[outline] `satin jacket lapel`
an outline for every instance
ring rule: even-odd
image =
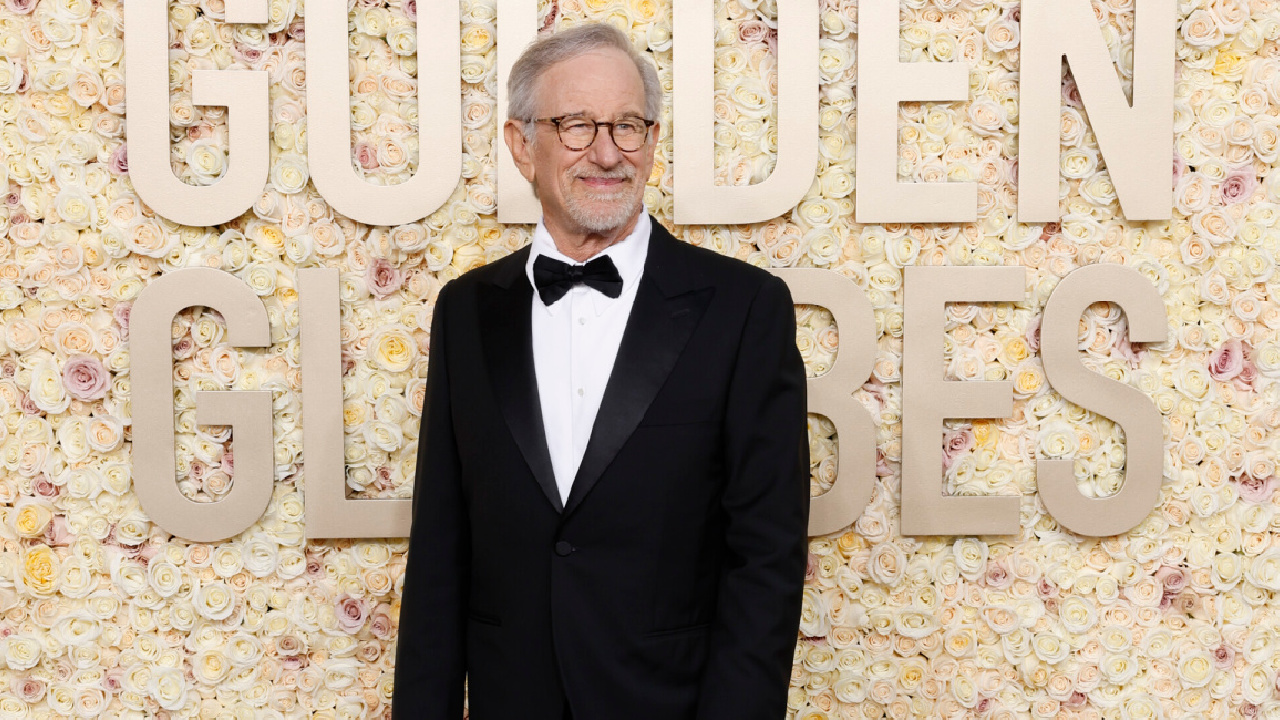
[[[560,492],[556,483],[546,439],[535,373],[531,329],[532,289],[524,273],[525,263],[529,252],[527,246],[516,253],[494,278],[494,284],[484,286],[480,299],[480,315],[485,358],[496,398],[509,429],[536,480],[557,512],[563,512]]]
[[[652,217],[652,228],[645,266],[637,293],[584,455],[563,510],[565,517],[579,505],[634,431],[673,368],[715,291],[690,273],[687,264],[678,261],[679,242]]]

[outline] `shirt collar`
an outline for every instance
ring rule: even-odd
[[[633,292],[643,272],[651,229],[651,221],[648,213],[642,211],[635,227],[629,235],[591,257],[587,261],[605,254],[612,259],[623,282],[622,296],[611,298],[599,292],[587,293],[596,315],[600,315],[611,303]],[[565,305],[559,301],[546,306],[538,297],[533,278],[533,265],[539,254],[573,265],[583,265],[586,261],[578,262],[566,256],[559,251],[541,219],[533,230],[530,253],[526,263],[526,275],[534,291],[536,301],[549,315],[554,315]]]

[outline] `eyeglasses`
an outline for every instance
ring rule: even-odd
[[[558,116],[545,118],[533,118],[528,122],[543,123],[551,123],[556,127],[559,138],[564,147],[572,151],[581,151],[591,146],[597,135],[600,126],[607,126],[612,140],[619,150],[626,152],[632,152],[640,149],[648,139],[648,130],[656,122],[638,117],[628,117],[612,122],[595,121],[579,116]]]

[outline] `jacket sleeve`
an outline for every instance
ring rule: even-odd
[[[781,279],[771,276],[765,279],[750,306],[728,392],[724,445],[727,478],[721,505],[726,517],[725,557],[718,583],[717,609],[710,628],[708,660],[700,683],[697,720],[782,720],[787,715],[787,696],[800,615],[808,548],[807,527],[810,503],[805,371],[795,338],[795,316],[789,289]]]
[[[438,294],[431,324],[429,362],[412,501],[412,520],[405,569],[394,672],[392,718],[400,720],[460,720],[463,715],[464,680],[466,669],[466,620],[470,549],[469,521],[461,489],[461,471],[452,422],[446,330],[448,284]]]

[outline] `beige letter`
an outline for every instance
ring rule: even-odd
[[[537,3],[529,0],[497,0],[497,96],[498,140],[494,144],[498,157],[497,173],[498,223],[537,223],[541,216],[541,207],[533,193],[531,184],[524,179],[515,165],[509,149],[502,139],[502,126],[507,117],[508,100],[507,85],[511,67],[524,49],[537,35]]]
[[[860,516],[874,491],[876,432],[871,416],[851,394],[871,375],[876,351],[875,319],[870,302],[853,281],[836,272],[815,268],[773,269],[774,274],[787,281],[795,303],[811,303],[827,308],[833,315],[840,337],[840,347],[831,367],[825,374],[807,380],[808,411],[827,417],[836,426],[838,439],[837,478],[830,490],[812,499],[808,535],[813,536],[829,534],[846,528]]]
[[[898,155],[898,104],[906,100],[964,100],[969,97],[968,63],[899,62],[899,2],[869,1],[858,4],[858,92],[855,214],[859,223],[922,222],[970,222],[976,220],[977,184],[972,182],[953,182],[901,183],[897,181]]]
[[[941,491],[941,423],[946,418],[1005,418],[1012,413],[1012,388],[1009,382],[947,382],[941,376],[945,306],[946,302],[1019,301],[1025,296],[1025,269],[1018,267],[906,267],[905,271],[904,336],[902,381],[904,413],[903,424],[901,525],[903,535],[957,535],[1018,534],[1020,525],[1020,498],[1009,496],[945,496]]]
[[[177,223],[194,226],[211,226],[231,221],[249,209],[259,196],[267,180],[269,159],[267,72],[242,70],[192,70],[192,104],[227,106],[229,153],[227,171],[215,184],[203,186],[189,185],[174,176],[170,163],[168,14],[166,0],[129,0],[124,9],[126,120],[128,143],[129,178],[140,198],[158,214]],[[226,22],[266,23],[266,3],[228,2],[225,7]]]
[[[1167,219],[1171,217],[1172,197],[1173,93],[1177,4],[1163,0],[1136,0],[1133,57],[1132,105],[1125,97],[1089,0],[1028,0],[1022,4],[1019,124],[1018,222],[1053,222],[1059,219],[1061,58],[1066,56],[1126,218],[1133,220]]]
[[[411,528],[411,499],[349,499],[346,494],[343,417],[342,372],[340,361],[338,270],[331,268],[312,268],[298,271],[301,318],[303,397],[303,423],[306,529],[306,538],[362,538],[407,537]]]
[[[305,19],[309,173],[318,191],[335,210],[350,218],[371,225],[398,225],[417,221],[444,205],[456,188],[460,178],[462,155],[460,53],[460,12],[457,0],[432,0],[418,3],[417,40],[417,95],[420,147],[418,170],[411,179],[392,185],[373,185],[356,174],[351,157],[347,2],[323,2],[308,8]]]
[[[1141,523],[1158,503],[1163,472],[1163,436],[1161,416],[1148,397],[1135,388],[1090,372],[1078,360],[1079,318],[1093,302],[1110,301],[1120,306],[1127,315],[1130,342],[1162,342],[1167,339],[1167,314],[1160,296],[1147,279],[1135,270],[1117,265],[1097,265],[1079,268],[1060,281],[1047,302],[1041,325],[1041,353],[1047,380],[1064,398],[1115,421],[1124,430],[1127,448],[1125,476],[1121,490],[1106,498],[1087,498],[1078,491],[1071,460],[1040,460],[1037,464],[1037,485],[1042,502],[1060,524],[1075,533],[1092,536],[1106,536],[1124,533]]]
[[[129,347],[131,363],[133,427],[132,454],[136,490],[142,508],[154,523],[171,534],[197,542],[217,542],[241,533],[257,521],[271,499],[274,474],[271,392],[263,391],[196,392],[196,416],[199,424],[231,424],[235,444],[235,480],[227,496],[213,503],[198,503],[184,496],[175,482],[175,456],[171,327],[175,313],[192,306],[211,307],[222,314],[227,324],[226,341],[236,347],[269,347],[269,322],[264,306],[248,287],[233,275],[211,268],[188,268],[174,271],[150,282],[139,294],[132,308]]]
[[[676,170],[674,212],[676,224],[736,224],[766,221],[790,211],[811,187],[818,162],[818,61],[819,29],[818,4],[807,0],[778,0],[778,37],[777,160],[771,175],[760,183],[741,187],[714,184],[713,128],[715,4],[679,0],[673,4],[674,70],[673,151]]]

